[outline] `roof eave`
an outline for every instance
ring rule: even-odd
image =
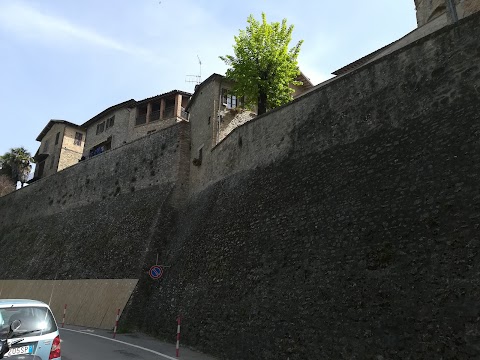
[[[76,128],[84,130],[81,126],[70,122],[65,120],[50,120],[44,128],[37,137],[36,140],[41,142],[44,136],[50,131],[54,124],[62,124],[70,126]]]
[[[124,107],[134,107],[136,103],[137,102],[133,99],[129,99],[131,100],[128,100],[112,106],[104,110],[93,117],[81,125],[81,127],[86,128],[96,121],[100,119],[110,113]]]

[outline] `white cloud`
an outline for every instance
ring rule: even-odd
[[[28,5],[23,3],[4,3],[0,4],[0,26],[20,36],[37,39],[58,45],[62,42],[69,44],[73,42],[82,42],[87,45],[100,47],[111,50],[133,55],[157,62],[162,60],[158,55],[147,49],[130,44],[124,43],[104,35],[98,33],[93,30],[74,24],[63,18],[47,15]]]

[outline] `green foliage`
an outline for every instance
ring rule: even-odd
[[[245,105],[250,106],[257,105],[259,114],[289,102],[292,98],[293,90],[290,85],[301,85],[302,83],[294,80],[300,73],[298,66],[297,59],[303,40],[298,42],[292,49],[288,48],[292,36],[293,25],[287,26],[287,20],[283,19],[281,23],[277,22],[267,23],[266,15],[262,12],[262,22],[256,21],[251,14],[248,18],[248,27],[244,30],[240,30],[239,36],[235,36],[234,55],[219,56],[230,67],[226,73],[226,77],[234,82],[234,91],[237,97],[245,97]]]
[[[0,174],[8,176],[15,184],[19,181],[23,184],[27,181],[32,167],[30,163],[34,160],[30,154],[25,148],[21,147],[19,148],[13,148],[2,156],[0,156]]]

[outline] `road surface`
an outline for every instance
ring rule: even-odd
[[[112,333],[104,330],[84,328],[80,327],[69,326],[64,329],[60,329],[62,360],[125,360],[129,359],[134,360],[177,360],[176,356],[175,345],[161,342],[153,338],[140,334],[117,334],[116,338],[112,340]],[[179,360],[215,360],[214,358],[201,353],[180,347]]]

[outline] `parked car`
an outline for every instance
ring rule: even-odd
[[[60,343],[60,338],[57,324],[49,306],[42,302],[34,300],[20,299],[0,299],[0,339],[5,339],[9,333],[12,324],[15,324],[13,333],[10,334],[8,342],[12,345],[10,349],[5,355],[5,359],[48,360],[54,359],[61,360]]]

